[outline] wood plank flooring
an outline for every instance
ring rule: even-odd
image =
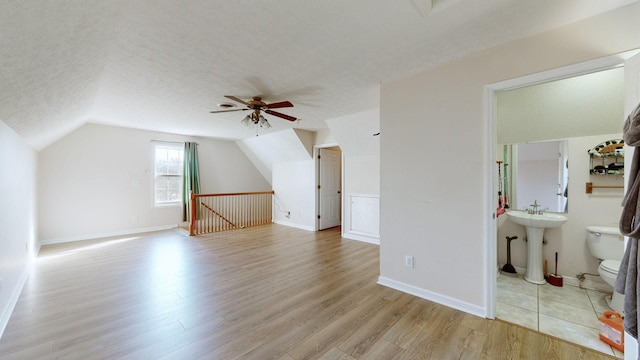
[[[177,230],[43,247],[0,343],[0,359],[272,359],[277,360],[330,359],[607,359],[611,357],[508,323],[480,318],[378,285],[379,253],[377,246],[341,238],[338,228],[315,233],[274,224],[195,237],[189,237]]]

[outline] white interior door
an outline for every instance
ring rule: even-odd
[[[341,193],[340,158],[341,154],[340,151],[321,148],[319,150],[319,230],[327,229],[332,227],[339,226],[341,222]]]
[[[625,118],[633,111],[640,101],[640,55],[635,55],[626,61],[624,66],[625,76]],[[638,359],[638,342],[625,332],[625,348],[624,359]],[[625,146],[625,192],[626,194],[628,181],[627,176],[631,167],[631,161],[635,147]],[[628,239],[629,238],[625,237],[625,249]]]

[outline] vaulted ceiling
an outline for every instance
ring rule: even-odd
[[[326,128],[326,120],[378,107],[380,84],[489,48],[633,3],[638,0],[482,0],[410,0],[298,1],[294,0],[234,1],[190,0],[186,1],[120,0],[52,1],[9,0],[0,2],[0,118],[35,148],[40,149],[87,122],[99,123],[182,134],[241,140],[255,135],[255,131],[239,125],[245,112],[210,114],[229,94],[245,99],[258,95],[268,102],[290,100],[295,107],[277,110],[302,119],[292,123],[279,118],[269,118],[273,131],[289,128],[314,130]]]

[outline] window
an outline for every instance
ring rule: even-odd
[[[155,206],[176,205],[182,203],[183,169],[183,156],[184,150],[181,144],[157,144],[155,147],[154,165],[155,170],[154,197]]]

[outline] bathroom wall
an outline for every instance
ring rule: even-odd
[[[624,189],[594,189],[592,194],[586,194],[585,189],[586,182],[592,182],[596,185],[617,186],[622,186],[624,179],[620,176],[598,176],[589,174],[590,160],[587,150],[604,141],[621,138],[621,133],[603,135],[568,138],[569,164],[569,200],[567,216],[568,220],[562,227],[554,229],[546,229],[544,237],[548,244],[543,246],[543,258],[549,261],[549,270],[553,270],[554,255],[557,250],[559,257],[558,273],[573,279],[579,273],[590,273],[597,274],[598,260],[590,255],[586,242],[586,226],[590,225],[609,226],[617,227],[621,211],[621,203]],[[525,239],[526,233],[523,227],[509,221],[506,215],[498,217],[498,262],[502,265],[507,261],[506,249],[507,245],[506,236],[519,236],[511,244],[511,262],[517,268],[526,268],[526,258],[527,252]],[[587,280],[592,281],[596,287],[605,286],[598,277],[587,276]]]

